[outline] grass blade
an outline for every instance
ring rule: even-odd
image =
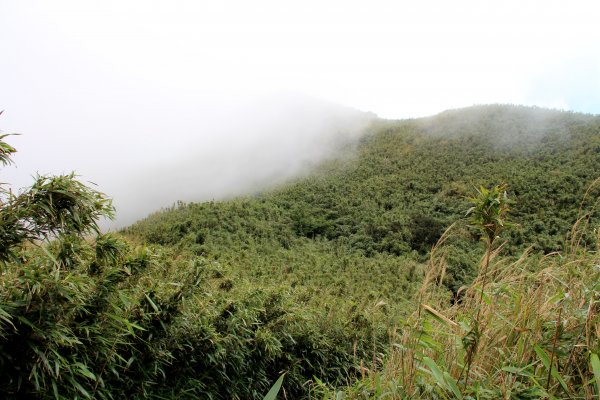
[[[284,378],[285,374],[282,374],[262,400],[276,400],[277,396],[278,393],[282,385]]]
[[[593,353],[592,352],[590,359],[590,360],[592,367],[593,373],[594,373],[598,399],[600,400],[600,360],[597,354]]]

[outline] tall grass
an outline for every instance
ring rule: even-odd
[[[579,245],[584,228],[589,228],[589,220],[581,211],[573,230],[568,234],[564,252],[539,256],[525,250],[518,259],[501,256],[503,244],[484,254],[480,263],[480,274],[471,285],[462,289],[454,300],[441,286],[446,268],[444,243],[452,233],[449,228],[432,251],[427,274],[418,293],[416,311],[398,327],[394,343],[380,369],[371,371],[349,388],[337,391],[321,386],[322,398],[364,399],[368,398],[397,399],[600,399],[600,385],[595,376],[600,344],[600,258],[597,253]],[[596,229],[597,242],[600,246],[600,233]]]

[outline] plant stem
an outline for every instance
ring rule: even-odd
[[[546,391],[548,391],[550,384],[552,367],[554,359],[556,349],[556,345],[559,331],[559,328],[561,321],[562,305],[559,309],[558,316],[556,324],[555,333],[553,341],[553,345],[552,350],[549,366],[548,376],[547,381],[546,387]]]
[[[485,288],[487,280],[487,273],[489,266],[492,251],[493,247],[493,238],[489,238],[486,242],[486,252],[483,272],[482,275],[482,285],[479,302],[479,305],[475,320],[475,326],[477,330],[477,336],[476,340],[479,341],[480,327],[480,318],[481,310],[483,306],[483,295]],[[473,351],[472,355],[468,355],[467,369],[465,377],[465,388],[467,387],[470,373],[471,366],[477,350],[476,346],[472,351]],[[461,373],[462,376],[462,370]]]
[[[487,243],[486,256],[484,266],[482,282],[482,286],[480,296],[478,312],[477,311],[476,321],[479,326],[479,321],[481,310],[483,306],[483,295],[487,281],[487,271],[489,267],[490,260],[492,249],[493,243],[493,239],[489,239]]]

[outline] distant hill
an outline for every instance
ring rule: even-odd
[[[493,105],[448,111],[429,118],[396,121],[374,120],[365,133],[351,140],[345,131],[334,141],[335,155],[292,181],[253,195],[215,202],[182,203],[153,214],[124,230],[122,235],[77,236],[82,231],[67,231],[38,246],[22,240],[4,267],[0,289],[0,383],[0,393],[9,398],[79,397],[261,399],[282,375],[285,398],[488,398],[592,398],[600,389],[593,377],[598,375],[597,294],[600,280],[597,200],[600,196],[600,117],[534,108]],[[61,185],[47,198],[47,185],[3,207],[5,234],[37,225],[44,238],[48,221],[64,224],[63,214],[47,212],[53,204],[69,212],[75,222],[81,221],[78,206],[63,205],[65,190]],[[486,247],[468,221],[464,216],[479,185],[494,185],[507,182],[511,225]],[[14,213],[33,204],[34,215]]]
[[[106,177],[107,185],[101,184],[102,189],[113,196],[118,213],[115,222],[105,225],[114,228],[125,227],[158,209],[178,201],[191,201],[222,200],[249,193],[253,194],[298,176],[306,176],[315,166],[334,157],[343,148],[355,142],[376,115],[305,96],[280,93],[220,110],[212,115],[205,115],[200,110],[191,112],[188,130],[168,132],[168,151],[154,159],[150,152],[144,160],[122,173]]]
[[[245,237],[268,237],[275,242],[308,238],[320,238],[344,245],[367,256],[379,253],[404,254],[413,251],[426,252],[437,239],[444,228],[463,217],[468,207],[466,197],[473,194],[477,186],[504,182],[508,184],[513,205],[512,220],[519,225],[512,233],[511,248],[533,244],[535,249],[546,253],[561,249],[564,239],[563,234],[577,217],[581,200],[587,187],[600,173],[600,117],[529,107],[502,105],[487,105],[447,111],[432,117],[398,121],[376,120],[356,148],[351,147],[334,161],[323,164],[310,176],[265,192],[255,197],[217,203],[193,204],[157,213],[134,225],[128,230],[155,242],[169,244],[179,243],[192,233],[202,237],[202,244],[218,243],[220,237],[226,242],[241,244]],[[248,219],[248,213],[234,206],[240,202],[254,211],[253,219]]]
[[[375,120],[357,143],[347,145],[335,160],[321,164],[312,174],[253,196],[218,202],[180,204],[152,215],[126,229],[128,233],[153,243],[177,246],[227,264],[231,271],[260,283],[284,281],[337,297],[348,295],[358,303],[381,299],[398,304],[411,296],[412,283],[418,282],[428,252],[446,228],[456,222],[447,257],[448,269],[443,283],[454,292],[474,277],[481,250],[476,236],[466,223],[465,214],[469,207],[468,199],[480,185],[508,184],[512,210],[510,216],[513,226],[506,235],[505,255],[517,255],[529,246],[536,253],[545,254],[563,249],[571,226],[582,212],[590,212],[594,224],[600,215],[595,206],[598,188],[584,196],[587,188],[600,174],[600,117],[538,108],[506,105],[487,105],[447,111],[432,117],[399,121]],[[591,233],[580,244],[593,248],[597,242]]]

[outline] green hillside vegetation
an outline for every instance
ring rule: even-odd
[[[282,372],[286,372],[286,393],[295,398],[306,392],[305,383],[312,376],[322,376],[328,382],[340,384],[353,374],[354,360],[366,357],[366,344],[382,338],[360,310],[351,310],[341,318],[331,318],[326,310],[311,304],[309,293],[282,285],[256,285],[224,268],[219,262],[171,248],[145,244],[113,234],[98,234],[97,218],[113,216],[112,206],[104,195],[82,184],[72,175],[36,178],[32,187],[18,194],[3,189],[0,211],[0,398],[50,398],[63,399],[86,398],[206,398],[233,399],[262,398]],[[16,150],[1,139],[0,162],[6,166]]]
[[[600,175],[600,117],[515,106],[478,106],[414,120],[376,121],[361,141],[304,178],[256,195],[225,201],[176,205],[156,213],[117,234],[93,236],[96,217],[113,213],[103,195],[76,183],[74,176],[37,179],[44,207],[35,207],[41,196],[3,194],[0,218],[4,254],[0,290],[0,396],[8,398],[166,398],[261,399],[274,382],[285,372],[280,398],[366,399],[455,398],[489,399],[594,398],[600,394],[600,285],[597,202],[600,186],[593,181]],[[79,208],[57,200],[65,193],[92,201],[88,218],[80,218]],[[46,228],[18,236],[19,227],[32,227],[43,220]],[[493,225],[482,214],[499,206]],[[5,144],[2,161],[8,160],[14,149]],[[61,181],[60,191],[47,188]],[[31,210],[46,218],[32,218]],[[22,204],[22,214],[13,213]]]
[[[352,148],[341,158],[325,165],[309,177],[251,198],[196,204],[183,204],[153,215],[129,228],[127,232],[154,243],[180,246],[207,257],[221,260],[246,277],[256,276],[262,282],[270,277],[277,281],[291,269],[291,281],[323,279],[322,290],[331,290],[342,278],[338,272],[347,270],[355,274],[347,290],[359,287],[362,294],[395,303],[406,294],[418,268],[408,260],[423,261],[446,227],[463,218],[468,207],[467,199],[478,186],[507,182],[513,204],[511,218],[519,225],[511,230],[507,246],[508,254],[516,254],[530,246],[537,252],[545,254],[563,249],[566,234],[577,217],[580,206],[588,209],[597,196],[589,196],[584,205],[580,204],[587,187],[600,173],[600,117],[521,107],[499,106],[481,106],[462,110],[449,111],[428,119],[376,123],[356,148]],[[454,291],[471,279],[480,253],[475,235],[462,228],[453,238],[454,250],[450,255],[446,284]],[[583,239],[588,246],[595,246],[594,237],[590,235]],[[368,273],[369,279],[358,276],[364,272]]]
[[[600,393],[600,312],[600,272],[598,256],[576,246],[581,233],[574,229],[577,238],[565,253],[538,258],[525,253],[517,260],[499,256],[500,248],[493,252],[487,274],[483,273],[486,258],[481,261],[481,272],[471,286],[465,289],[462,301],[449,306],[440,284],[446,266],[442,257],[447,250],[443,245],[431,257],[429,271],[417,295],[418,302],[411,316],[401,320],[397,335],[381,363],[370,369],[363,369],[362,377],[349,387],[334,388],[321,383],[314,397],[326,399],[551,399],[597,399]]]

